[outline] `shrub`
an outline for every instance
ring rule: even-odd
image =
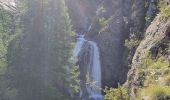
[[[99,24],[102,28],[106,26],[108,24],[108,20],[103,17],[98,19]]]
[[[158,100],[156,99],[162,96],[170,96],[170,87],[162,87],[158,86],[154,85],[156,86],[152,86],[141,90],[141,97],[145,100]]]
[[[148,68],[155,69],[167,68],[169,66],[169,62],[168,61],[164,56],[160,56],[159,58],[155,59],[152,58],[150,53],[148,51],[147,53],[146,51],[145,56],[142,61],[143,65]]]
[[[167,59],[166,61],[166,58],[162,56],[163,57],[161,57],[157,60],[152,60],[156,62],[152,63],[151,68],[155,68],[160,69],[161,68],[165,68],[169,66],[169,63]]]
[[[137,40],[131,40],[133,39],[129,40],[125,40],[125,46],[130,50],[135,47],[139,45],[138,44],[141,42]]]
[[[160,12],[161,12],[164,17],[170,17],[170,11],[164,0],[160,0],[159,7]]]
[[[118,88],[110,88],[106,87],[104,91],[106,94],[104,97],[104,100],[129,100],[129,97],[127,88],[123,87],[119,85]]]

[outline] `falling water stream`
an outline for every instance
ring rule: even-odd
[[[75,57],[76,55],[78,60],[78,56],[81,51],[84,48],[82,48],[84,43],[86,42],[87,43],[90,45],[90,50],[89,54],[90,52],[89,56],[90,54],[89,60],[86,65],[87,65],[87,74],[92,83],[93,84],[89,83],[91,84],[87,84],[86,88],[88,92],[89,96],[89,99],[92,100],[103,100],[102,94],[100,88],[101,90],[101,68],[100,59],[99,50],[97,44],[95,42],[86,40],[84,37],[84,35],[78,35],[77,41],[78,40],[75,48],[74,51]]]
[[[86,40],[84,37],[84,35],[77,35],[77,42],[75,47],[74,52],[75,57],[74,57],[77,61],[82,58],[80,58],[78,57],[80,53],[83,49],[84,44],[87,43],[89,44],[89,48],[90,52],[88,51],[86,52],[89,52],[89,58],[85,65],[86,65],[87,69],[86,74],[87,76],[85,77],[89,79],[87,80],[90,80],[90,84],[89,82],[83,84],[87,84],[86,87],[86,89],[89,95],[88,100],[103,100],[103,96],[101,92],[101,71],[100,56],[99,49],[96,43],[93,41]],[[101,0],[101,1],[97,8],[97,12],[99,10],[101,6],[104,2],[106,0]],[[87,29],[87,32],[88,34],[91,29],[93,24],[93,21],[92,22]],[[94,17],[92,20],[94,20],[96,18]]]

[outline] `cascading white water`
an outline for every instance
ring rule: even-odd
[[[93,86],[91,86],[87,85],[87,88],[90,95],[90,98],[96,100],[102,100],[101,89],[100,91],[101,87],[101,70],[100,59],[99,50],[96,43],[91,41],[88,41],[88,43],[89,43],[91,47],[90,54],[90,60],[88,68],[89,76],[92,83],[95,83],[91,85]]]
[[[89,41],[85,40],[84,36],[82,35],[78,35],[78,39],[77,37],[78,40],[76,46],[74,50],[74,54],[77,58],[79,56],[77,55],[81,52],[83,44],[86,42],[89,43],[90,47],[90,54],[89,61],[87,63],[87,68],[88,66],[87,71],[88,73],[87,74],[89,78],[91,83],[87,84],[87,86],[86,87],[89,94],[89,99],[92,100],[103,100],[103,97],[101,93],[101,69],[100,58],[99,51],[98,47],[96,43],[92,41]]]
[[[79,52],[80,52],[83,45],[86,40],[84,39],[84,35],[76,35],[78,36],[76,45],[74,49],[74,58],[77,59],[78,57]]]

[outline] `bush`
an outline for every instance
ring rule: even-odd
[[[99,24],[102,28],[106,26],[108,24],[108,20],[103,17],[98,19]]]
[[[127,88],[119,86],[118,87],[118,88],[113,89],[115,88],[110,88],[106,87],[104,91],[106,94],[104,97],[104,100],[129,100],[129,97]]]
[[[141,41],[135,40],[131,40],[133,39],[129,40],[125,40],[125,44],[124,45],[130,50],[133,48],[138,46],[140,42]]]
[[[170,17],[170,11],[165,1],[164,0],[160,0],[159,7],[160,12],[162,13],[164,17]]]
[[[153,59],[151,56],[150,52],[146,52],[145,55],[145,56],[142,61],[143,65],[148,68],[155,69],[167,68],[169,66],[169,62],[168,61],[163,55],[156,59]]]
[[[141,90],[141,98],[143,98],[145,100],[158,100],[156,99],[162,96],[170,96],[170,87],[164,87],[156,86],[152,86]]]

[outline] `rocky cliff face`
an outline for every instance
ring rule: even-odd
[[[170,22],[168,6],[170,4],[162,3],[165,1],[157,1],[156,4],[160,3],[159,4],[159,8],[160,12],[155,18],[153,17],[149,17],[154,19],[149,26],[147,21],[146,24],[146,32],[144,29],[144,37],[137,48],[133,57],[132,62],[132,67],[128,74],[128,81],[127,81],[129,92],[131,99],[131,100],[140,99],[138,98],[145,100],[156,100],[154,99],[161,100],[169,100],[169,94],[164,92],[166,91],[162,88],[168,87],[166,88],[168,91],[169,77],[168,79],[170,69],[169,68],[169,42],[170,26]],[[155,13],[156,9],[152,7],[155,7],[150,5],[146,14],[150,16],[150,15],[155,16]]]
[[[150,68],[148,69],[149,66],[154,66],[154,64],[155,63],[159,60],[159,56],[168,56],[165,54],[168,52],[164,49],[167,48],[164,43],[166,42],[164,41],[169,41],[170,25],[170,19],[163,20],[161,19],[162,15],[160,13],[154,20],[151,25],[147,28],[144,39],[141,42],[136,51],[132,61],[132,67],[130,71],[129,72],[128,80],[129,90],[130,94],[133,99],[136,95],[135,91],[136,91],[137,88],[142,87],[149,86],[145,83],[147,79],[148,80],[146,77],[148,75],[149,77],[151,73],[147,74],[149,73],[146,71],[151,71],[156,76],[158,73],[158,78],[163,77],[163,75],[165,71],[169,71],[169,68],[161,68],[162,65],[163,67],[163,63],[157,66],[161,67],[159,68]],[[151,59],[156,59],[154,63],[149,64],[148,65],[145,63],[150,63],[150,59],[147,55],[148,52],[152,52],[152,56],[156,56]],[[165,63],[168,61],[166,60],[163,62]],[[159,55],[160,51],[162,53]],[[168,67],[168,65],[164,67]],[[148,84],[152,84],[152,81],[151,83]],[[166,40],[167,39],[169,40]],[[160,71],[161,70],[163,71]]]
[[[129,33],[125,32],[125,23],[123,17],[124,17],[123,8],[123,3],[121,0],[113,1],[109,1],[109,0],[105,2],[104,7],[106,7],[106,12],[100,15],[106,16],[105,18],[109,17],[108,18],[108,20],[109,20],[106,26],[102,29],[101,30],[97,36],[97,42],[100,48],[101,53],[102,69],[103,83],[103,87],[106,86],[114,86],[114,87],[118,85],[118,83],[122,84],[126,79],[127,67],[125,64],[124,59],[125,54],[123,53],[127,50],[126,49],[124,46],[124,41],[128,34]],[[112,10],[110,9],[114,9],[114,11]],[[113,6],[110,6],[111,5]],[[105,52],[106,51],[108,52]]]
[[[68,6],[68,11],[72,20],[73,28],[77,33],[82,33],[87,32],[88,29],[94,16],[95,16],[95,12],[97,8],[98,3],[99,5],[99,0],[96,4],[95,0],[73,0],[69,1],[71,0],[66,0],[67,8]]]

